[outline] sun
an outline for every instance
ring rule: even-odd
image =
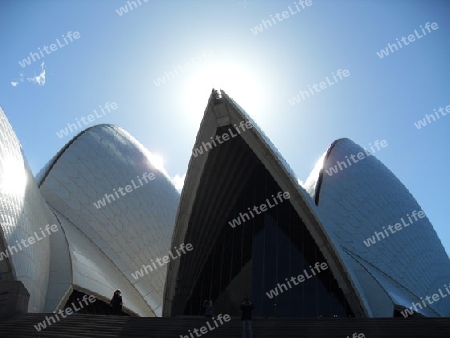
[[[236,63],[216,62],[212,62],[195,71],[187,83],[184,91],[185,95],[185,102],[188,102],[188,110],[190,115],[199,116],[203,116],[204,111],[210,94],[212,89],[222,89],[232,98],[248,113],[252,116],[257,115],[261,108],[260,103],[263,96],[262,83],[258,77],[257,73],[250,67],[245,67]]]

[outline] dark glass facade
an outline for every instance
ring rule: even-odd
[[[352,312],[329,268],[296,285],[290,282],[291,289],[285,279],[289,280],[294,276],[305,275],[304,269],[311,276],[311,268],[316,262],[321,263],[326,261],[303,223],[292,206],[289,199],[284,199],[276,205],[273,200],[281,190],[278,185],[263,165],[259,164],[252,171],[250,178],[243,184],[238,197],[234,202],[228,217],[220,224],[214,226],[221,231],[215,243],[207,243],[212,248],[199,276],[184,310],[184,314],[193,315],[201,314],[203,301],[211,298],[216,308],[216,313],[228,313],[232,315],[239,315],[239,306],[245,296],[249,296],[255,305],[254,316],[290,317],[343,316],[353,316]],[[253,210],[253,218],[249,210],[264,203],[268,206],[267,198],[270,204],[267,211],[258,215]],[[267,294],[276,287],[279,295],[269,298]],[[284,283],[288,289],[281,292],[277,287],[278,283]],[[233,228],[229,223],[238,218],[241,224]]]

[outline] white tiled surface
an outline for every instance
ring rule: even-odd
[[[47,297],[45,304],[44,312],[52,312],[64,308],[66,302],[71,293],[73,284],[72,263],[71,257],[69,249],[68,239],[64,230],[60,223],[58,225],[58,230],[51,235],[50,240],[50,267]],[[59,222],[68,223],[61,214],[54,210],[53,210]]]
[[[8,121],[2,110],[0,108],[0,225],[7,245],[15,245],[19,248],[16,241],[26,240],[37,232],[40,238],[44,236],[40,232],[40,228],[44,228],[46,224],[59,224],[42,197],[22,153],[21,146]],[[36,312],[43,311],[46,297],[49,274],[50,252],[50,239],[46,237],[25,248],[21,243],[22,249],[18,253],[14,253],[10,258],[13,269],[13,278],[22,282],[30,293],[29,312]]]
[[[64,215],[58,214],[63,223],[64,237],[59,232],[51,246],[48,238],[26,248],[11,257],[14,277],[22,281],[31,294],[29,311],[43,311],[48,288],[60,296],[47,297],[48,305],[53,306],[69,287],[69,282],[107,299],[115,288],[121,288],[129,308],[142,315],[161,314],[162,299],[166,271],[165,266],[136,281],[130,274],[157,257],[163,257],[169,249],[179,195],[166,176],[155,169],[147,160],[146,151],[135,139],[118,127],[103,125],[88,130],[67,149],[56,163],[40,190],[51,206]],[[367,248],[362,242],[385,226],[399,222],[400,218],[420,208],[410,193],[380,161],[371,156],[331,176],[325,173],[317,211],[345,263],[349,275],[363,298],[363,304],[371,316],[389,316],[394,303],[409,307],[421,297],[430,296],[450,281],[449,259],[428,219],[424,218]],[[8,246],[29,237],[46,224],[59,224],[42,197],[22,156],[20,145],[5,116],[0,109],[0,223]],[[97,210],[92,203],[113,192],[113,188],[124,187],[145,172],[153,172],[158,178]],[[323,165],[326,169],[363,149],[350,140],[341,139]],[[426,315],[450,315],[450,301],[443,299],[422,311]],[[313,198],[320,167],[320,163],[304,185]],[[11,273],[1,270],[6,265],[0,265],[2,278],[10,278]],[[50,250],[60,253],[59,257],[51,255]],[[292,177],[293,173],[282,160]]]
[[[126,132],[118,127],[102,125],[90,129],[66,149],[51,170],[47,178],[39,190],[22,154],[20,144],[5,116],[0,109],[0,217],[1,227],[6,245],[14,245],[18,241],[28,238],[47,224],[58,224],[58,232],[12,255],[10,261],[12,268],[4,261],[0,263],[0,279],[16,279],[22,281],[30,293],[29,312],[52,311],[62,304],[73,286],[108,301],[116,287],[122,290],[125,304],[129,309],[143,316],[161,315],[162,300],[166,271],[165,266],[137,280],[131,277],[131,273],[141,268],[141,264],[149,264],[151,259],[164,257],[169,249],[179,195],[167,177],[150,164],[147,150]],[[142,185],[99,210],[92,203],[113,192],[113,188],[124,187],[133,181],[140,186],[139,180],[145,172],[156,174],[156,179]],[[62,225],[62,227],[46,202],[52,206]],[[38,175],[43,178],[45,170]]]
[[[62,215],[58,214],[62,223],[62,227],[67,238],[69,244],[71,259],[69,266],[73,271],[73,284],[74,288],[83,289],[89,294],[108,303],[116,289],[120,289],[122,292],[124,306],[142,316],[156,316],[146,302],[126,277],[122,273],[114,263],[114,260],[118,257],[108,257],[85,235],[74,225],[69,221],[65,219]],[[61,298],[60,294],[57,298]]]
[[[408,307],[414,302],[419,302],[421,297],[432,296],[441,288],[445,293],[444,284],[450,283],[450,261],[434,229],[426,217],[397,232],[367,248],[363,241],[374,235],[374,231],[381,232],[383,228],[399,222],[414,210],[421,210],[420,206],[402,183],[375,156],[369,156],[331,176],[325,173],[320,193],[319,215],[336,245],[340,246],[341,255],[346,264],[349,274],[353,278],[361,293],[366,299],[369,313],[374,316],[384,316],[394,303]],[[325,169],[335,165],[337,161],[344,161],[346,156],[355,155],[364,149],[347,139],[341,139],[337,144],[323,165]],[[426,315],[450,316],[450,296],[430,305],[422,313]],[[380,292],[374,292],[375,284],[368,280],[373,278],[385,291],[391,301]],[[317,180],[317,176],[315,180],[308,178],[306,188],[311,194],[315,192],[313,186]]]
[[[145,148],[121,128],[108,125],[102,125],[89,129],[73,142],[56,162],[41,187],[41,192],[51,206],[60,212],[81,230],[103,254],[110,258],[121,272],[137,290],[158,316],[162,314],[162,300],[167,266],[162,267],[136,281],[130,274],[141,268],[143,264],[149,264],[151,259],[161,258],[168,253],[174,225],[174,220],[179,198],[179,194],[166,176],[151,165]],[[155,174],[156,178],[141,186],[99,209],[92,204],[107,194],[114,194],[113,190],[130,184],[133,179],[136,185],[140,185],[137,177],[141,178],[145,172]],[[89,277],[79,277],[87,286]],[[83,276],[83,271],[74,271],[74,276],[77,272]]]

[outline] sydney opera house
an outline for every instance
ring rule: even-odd
[[[81,311],[102,314],[109,313],[109,301],[115,289],[121,289],[124,300],[123,312],[132,316],[159,316],[200,315],[204,299],[212,300],[217,313],[239,314],[239,306],[245,296],[250,297],[255,304],[254,317],[315,317],[319,316],[392,317],[418,303],[450,282],[450,261],[432,225],[412,195],[390,170],[372,155],[351,165],[347,157],[366,151],[349,139],[340,139],[333,142],[303,185],[254,121],[225,92],[212,91],[197,135],[181,195],[177,191],[168,176],[153,164],[149,151],[123,129],[112,125],[98,125],[82,131],[63,147],[34,178],[31,173],[18,140],[4,113],[0,108],[0,314],[19,312],[53,312],[64,309],[82,295],[94,295],[97,301]],[[415,314],[430,317],[450,316],[450,302],[443,300],[415,308]],[[155,261],[187,245],[193,249],[156,266]],[[336,163],[350,164],[332,175],[328,170]],[[401,222],[405,227],[396,233],[385,228]],[[328,268],[313,272],[318,263]],[[404,220],[412,220],[414,211],[414,222],[406,226]]]

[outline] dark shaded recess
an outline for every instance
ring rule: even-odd
[[[227,218],[234,203],[257,164],[257,159],[251,150],[240,137],[235,137],[208,151],[208,158],[200,182],[188,226],[184,243],[192,243],[194,250],[187,255],[181,256],[180,268],[178,272],[174,298],[172,305],[172,315],[182,314],[193,285],[197,280],[206,260],[213,249],[223,223]],[[218,128],[217,134],[221,135],[229,130],[230,126]],[[235,135],[237,130],[231,129]]]
[[[193,244],[194,250],[182,258],[177,283],[173,306],[174,314],[198,315],[202,313],[203,300],[209,299],[213,300],[217,313],[227,313],[231,315],[239,315],[239,306],[244,296],[250,296],[255,305],[254,316],[314,317],[319,316],[348,316],[353,314],[329,269],[325,270],[302,283],[289,287],[285,279],[304,274],[303,268],[311,275],[309,265],[326,261],[302,221],[293,208],[289,200],[278,201],[276,206],[273,198],[281,189],[263,165],[242,138],[236,137],[212,149],[205,167],[190,220],[185,242]],[[288,290],[271,299],[265,293],[276,287],[278,283],[285,283]],[[267,204],[267,198],[274,207],[259,215],[252,209],[256,205]],[[250,218],[233,228],[229,223],[241,214],[247,213]],[[222,135],[229,127],[218,129],[217,134]],[[252,210],[254,217],[250,214],[248,207]]]
[[[76,309],[80,309],[76,311],[76,313],[106,315],[112,314],[110,304],[98,299],[95,302],[91,303],[87,300],[88,305],[83,301],[83,297],[85,294],[88,298],[90,295],[77,290],[73,290],[73,291],[66,303],[63,309],[71,308],[75,312]],[[121,314],[123,316],[128,316],[130,315],[122,311]],[[81,303],[83,307],[82,309],[80,303]],[[73,305],[75,305],[75,309]]]
[[[314,199],[316,205],[320,204],[319,203],[321,189],[323,181],[324,169],[323,167],[320,171],[318,180],[316,184],[315,194]],[[328,158],[331,153],[333,149],[341,139],[334,141],[330,147],[328,149],[326,154],[324,158],[323,164],[324,166],[326,162],[327,163]]]

